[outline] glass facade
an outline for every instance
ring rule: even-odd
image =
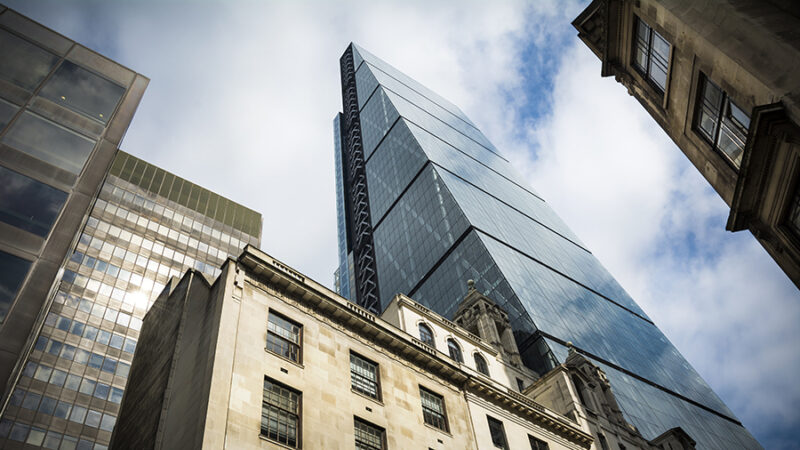
[[[63,266],[62,277],[47,315],[2,419],[10,428],[0,427],[0,448],[6,439],[23,442],[47,440],[55,445],[60,442],[67,448],[75,441],[78,448],[106,449],[119,408],[144,315],[171,277],[180,277],[189,267],[202,271],[210,281],[220,274],[220,265],[229,257],[237,257],[245,245],[260,245],[260,215],[214,194],[120,150],[72,252]],[[258,223],[258,233],[249,234],[253,221]],[[14,283],[9,274],[1,282]],[[0,265],[7,263],[0,257]]]
[[[526,364],[542,372],[567,357],[563,343],[569,341],[606,370],[626,417],[649,439],[679,425],[697,441],[700,448],[758,448],[754,439],[644,312],[536,192],[531,190],[503,156],[459,109],[356,45],[352,45],[341,59],[345,115],[360,118],[360,130],[349,120],[336,123],[337,157],[347,167],[353,146],[363,145],[367,199],[375,257],[374,262],[356,260],[352,271],[375,270],[381,305],[372,310],[379,314],[397,292],[405,294],[450,319],[467,292],[467,280],[507,310]],[[336,205],[343,226],[354,224],[357,210],[347,203],[361,200],[343,195]],[[340,248],[359,255],[359,242],[340,232]],[[337,183],[345,194],[356,180],[337,167]],[[355,80],[357,101],[346,101],[352,95],[351,80]],[[367,306],[353,291],[352,300]]]

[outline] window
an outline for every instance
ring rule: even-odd
[[[351,380],[351,386],[353,390],[373,398],[380,400],[379,378],[378,365],[352,352],[350,354]]]
[[[428,390],[420,386],[420,394],[421,398],[424,422],[427,424],[444,431],[449,431],[443,397]]]
[[[800,182],[797,189],[794,194],[793,198],[789,207],[788,214],[786,221],[787,224],[792,231],[798,237],[800,237]]]
[[[46,83],[42,89],[40,95],[56,103],[64,106],[74,111],[104,123],[108,121],[125,91],[124,88],[96,75],[69,61],[65,60]]]
[[[529,441],[531,446],[531,450],[549,450],[549,446],[548,443],[531,435],[528,435]]]
[[[572,374],[572,379],[574,384],[580,401],[583,406],[589,406],[584,396],[584,391],[583,393],[584,386],[582,382],[577,376],[573,375]]]
[[[19,108],[17,106],[5,101],[0,98],[0,131],[7,125]]]
[[[301,326],[271,311],[270,310],[268,321],[267,349],[272,352],[296,362],[301,363]]]
[[[265,377],[264,386],[262,408],[261,435],[269,439],[293,448],[300,448],[300,419],[302,394],[277,382]]]
[[[460,363],[463,363],[463,357],[460,348],[456,342],[452,339],[448,339],[447,342],[449,354],[452,359]]]
[[[420,323],[418,327],[420,338],[422,342],[435,348],[434,338],[433,340],[433,334],[430,328],[424,323]]]
[[[62,191],[6,168],[0,167],[0,221],[42,237],[47,237],[67,198],[68,194]]]
[[[636,23],[634,46],[634,59],[633,64],[635,68],[648,78],[662,93],[666,90],[667,82],[667,76],[669,64],[670,44],[658,33],[642,20],[637,18]]]
[[[602,450],[609,450],[608,444],[606,439],[604,435],[602,434],[598,434],[599,441],[601,449]]]
[[[9,130],[2,139],[3,143],[52,165],[75,174],[79,174],[95,145],[94,141],[40,116],[26,111],[12,124]]]
[[[751,117],[733,103],[728,95],[720,88],[701,74],[698,95],[697,108],[694,127],[702,137],[712,144],[715,149],[719,151],[738,169],[740,166]]]
[[[0,60],[4,63],[0,65],[0,78],[32,92],[48,74],[59,58],[55,55],[0,28]]]
[[[0,325],[4,322],[7,313],[11,305],[14,300],[21,285],[29,270],[31,263],[28,261],[10,254],[0,251]]]
[[[385,430],[382,428],[362,420],[356,417],[354,420],[355,438],[355,446],[357,450],[381,450],[385,448],[384,444],[385,440]]]
[[[474,360],[476,368],[479,372],[489,377],[489,372],[487,363],[485,359],[478,353],[474,353]]]
[[[522,379],[518,378],[516,378],[516,380],[518,388],[519,391],[522,392],[524,391],[524,382]]]
[[[491,438],[494,446],[503,449],[508,449],[507,442],[504,427],[502,422],[492,417],[487,415],[487,419],[488,421]]]

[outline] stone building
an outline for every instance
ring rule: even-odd
[[[602,371],[573,350],[566,362],[542,377],[522,366],[506,313],[472,286],[453,322],[403,295],[396,295],[379,318],[250,245],[237,260],[228,259],[214,284],[194,270],[170,281],[145,318],[111,445],[112,449],[233,448],[266,448],[453,449],[560,449],[661,448],[645,440],[622,417]],[[686,434],[676,429],[663,434],[675,450],[694,448],[690,438],[675,446]],[[584,380],[579,394],[574,380]]]
[[[602,62],[601,75],[615,77],[647,110],[730,207],[727,229],[733,231],[749,229],[795,284],[800,286],[800,126],[800,35],[800,4],[790,0],[717,0],[700,2],[681,0],[594,0],[573,22],[582,40]]]

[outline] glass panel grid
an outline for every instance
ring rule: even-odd
[[[356,418],[354,421],[355,443],[357,450],[380,450],[384,449],[384,436],[385,432],[382,428],[378,427]]]
[[[427,424],[444,431],[449,431],[445,411],[443,397],[427,390],[427,389],[420,387],[420,392],[424,422]]]
[[[376,399],[380,399],[378,371],[378,365],[367,360],[351,352],[350,357],[351,381],[351,387],[355,390],[363,394]]]
[[[299,448],[300,401],[302,394],[265,377],[262,410],[261,435],[290,447]]]
[[[267,347],[268,350],[296,362],[300,362],[301,326],[270,311],[268,322]]]

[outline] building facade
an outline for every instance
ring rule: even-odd
[[[800,288],[800,125],[800,76],[796,75],[800,62],[800,43],[795,32],[800,26],[800,7],[796,2],[781,0],[750,2],[718,0],[699,3],[674,0],[643,0],[639,1],[595,0],[573,22],[582,40],[602,62],[601,75],[615,77],[647,110],[730,207],[727,229],[731,231],[749,230],[796,285]]]
[[[25,443],[55,448],[60,444],[67,447],[106,449],[122,398],[144,315],[170,278],[192,268],[212,280],[220,274],[219,267],[228,257],[238,254],[246,245],[259,243],[262,223],[260,214],[119,150],[70,256],[62,267],[62,275],[45,317],[0,419],[0,447],[11,448]]]
[[[117,149],[148,83],[148,79],[15,12],[0,4],[0,150],[0,392],[7,393],[30,342],[31,334],[41,320],[46,301],[53,293],[54,281],[68,254],[114,158]]]
[[[654,439],[666,430],[681,426],[702,448],[759,448],[758,443],[641,309],[535,191],[531,189],[491,143],[458,108],[362,48],[351,43],[341,59],[343,112],[334,123],[338,166],[340,230],[340,274],[354,274],[348,298],[376,314],[382,312],[397,292],[409,296],[442,316],[452,319],[467,292],[466,279],[474,279],[477,290],[492,298],[508,315],[524,363],[541,374],[549,371],[568,357],[567,343],[602,369],[614,386],[617,399],[627,421],[635,425],[646,439]]]
[[[194,270],[170,282],[145,318],[111,447],[115,449],[229,448],[246,449],[272,448],[445,449],[525,449],[540,450],[628,448],[657,449],[657,444],[645,441],[630,425],[607,418],[612,412],[620,419],[619,409],[598,408],[586,414],[570,378],[585,367],[570,361],[543,378],[521,364],[512,334],[506,334],[508,319],[495,303],[472,288],[462,303],[465,323],[480,322],[479,336],[405,296],[397,294],[379,317],[341,297],[260,250],[248,246],[237,260],[228,259],[214,284]],[[680,443],[681,431],[669,431],[660,438],[671,441],[673,450],[692,449],[691,442]],[[591,400],[593,393],[587,389],[584,397]],[[609,388],[604,398],[614,401]],[[593,385],[598,391],[607,385]]]

